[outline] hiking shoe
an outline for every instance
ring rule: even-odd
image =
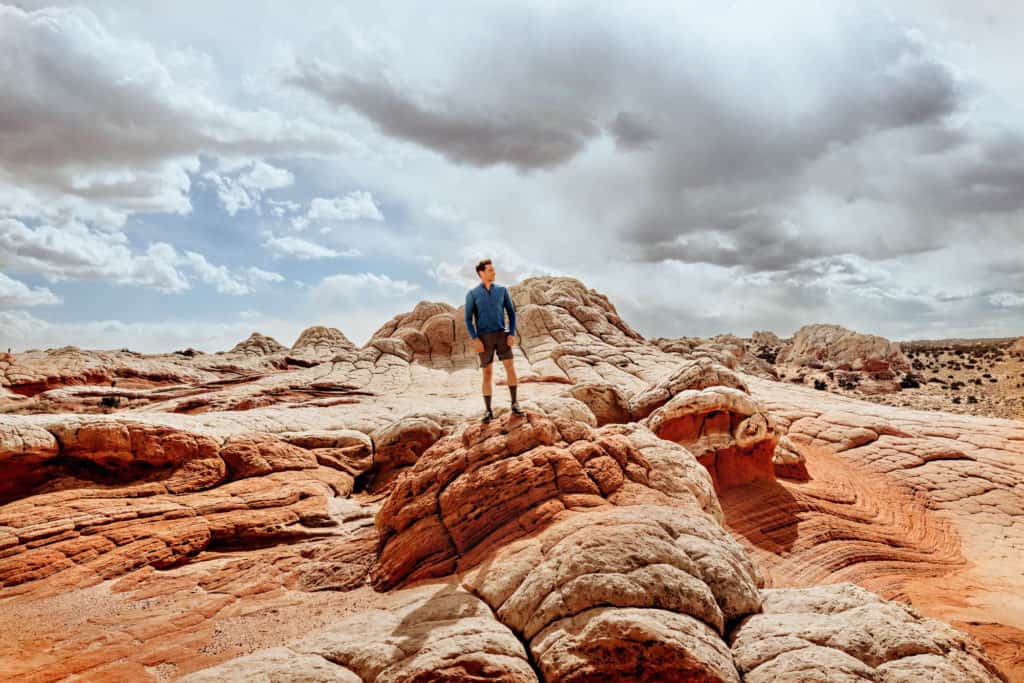
[[[523,412],[520,408],[517,402],[513,403],[512,404],[511,409],[512,413],[516,414],[517,415],[521,415],[524,413]]]
[[[493,413],[489,410],[487,410],[482,420],[483,423],[489,423],[494,417]]]

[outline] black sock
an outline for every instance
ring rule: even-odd
[[[508,385],[509,387],[510,392],[511,396],[511,400],[513,404],[516,403],[516,395],[517,385],[512,384],[514,385]]]
[[[486,407],[487,412],[491,412],[491,395],[485,395],[483,396]]]

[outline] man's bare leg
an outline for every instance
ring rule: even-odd
[[[506,359],[502,361],[505,369],[507,383],[510,393],[513,413],[520,413],[517,400],[517,377],[514,365],[514,359]]]

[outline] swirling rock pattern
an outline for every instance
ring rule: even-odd
[[[697,499],[685,486],[671,484],[669,472],[651,480],[651,464],[629,437],[615,430],[594,430],[587,424],[528,411],[521,417],[506,415],[489,425],[471,425],[438,441],[399,479],[376,521],[382,544],[373,579],[377,587],[387,589],[406,581],[451,574],[461,558],[541,527],[564,510],[604,506],[618,494],[628,496],[634,486],[666,488],[663,497],[677,496],[676,500]],[[691,467],[679,470],[695,477],[702,474]],[[678,458],[693,458],[679,448]],[[710,506],[706,491],[700,497]]]
[[[710,340],[645,340],[622,320],[607,298],[574,279],[541,277],[512,285],[522,339],[514,354],[525,416],[511,415],[502,389],[495,391],[496,421],[481,425],[480,375],[457,307],[428,301],[388,322],[360,349],[331,328],[311,328],[289,349],[257,337],[232,352],[209,354],[190,349],[160,356],[65,349],[0,355],[0,633],[0,670],[15,680],[172,680],[186,675],[384,681],[444,674],[461,680],[740,680],[759,674],[734,636],[737,628],[771,616],[774,636],[760,645],[795,644],[767,662],[778,667],[803,648],[870,680],[978,674],[973,641],[927,620],[863,604],[881,635],[890,617],[939,650],[869,661],[765,607],[778,589],[850,581],[970,632],[1009,676],[1024,669],[1024,581],[1020,574],[1024,434],[1019,423],[884,408],[766,379],[746,342],[726,335]],[[863,652],[885,652],[887,640],[866,634]],[[835,625],[819,614],[814,626],[841,632],[847,609]]]
[[[777,485],[758,484],[724,493],[722,500],[729,526],[756,558],[770,585],[807,586],[834,580],[849,580],[888,597],[912,601],[925,614],[957,624],[988,645],[990,654],[1005,672],[1024,671],[1022,648],[1024,604],[1017,597],[1024,588],[1017,559],[1024,550],[1024,428],[1011,421],[896,409],[750,379],[751,388],[788,432],[788,438],[804,452],[810,480],[805,483],[782,481]]]

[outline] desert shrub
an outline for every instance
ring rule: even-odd
[[[853,390],[857,388],[859,384],[859,377],[855,374],[843,374],[838,377],[838,386],[843,389],[848,390]]]
[[[100,404],[104,407],[111,408],[115,408],[120,406],[120,398],[116,396],[105,396],[101,398]]]
[[[901,388],[905,389],[920,388],[920,382],[919,378],[911,373],[906,373],[901,380],[900,385]]]
[[[826,390],[828,384],[824,380],[816,379],[814,381],[814,388],[817,390]]]
[[[977,397],[973,395],[969,395],[967,398],[967,402],[970,404],[974,404],[978,403],[978,401]]]

